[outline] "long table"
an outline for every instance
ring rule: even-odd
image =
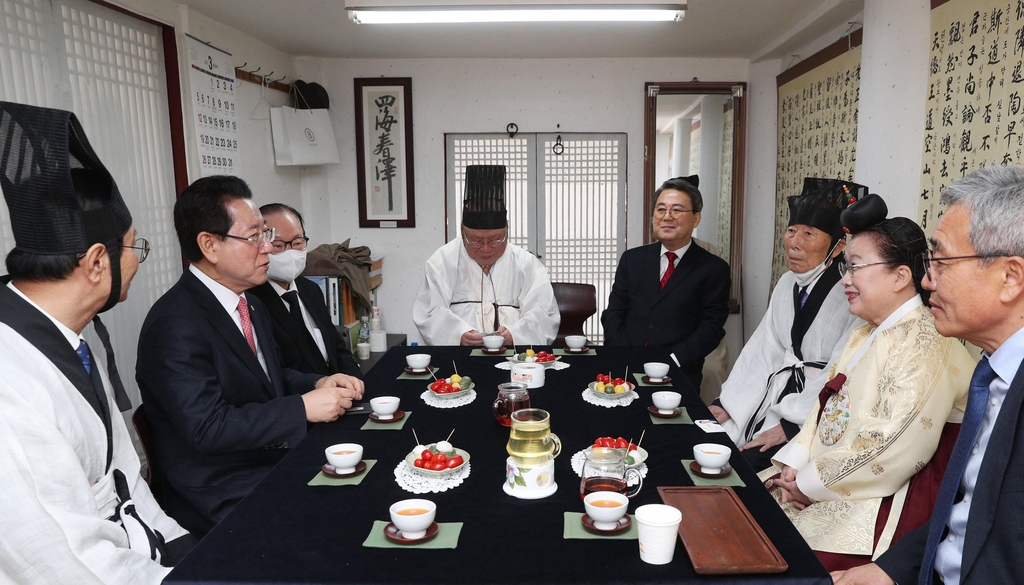
[[[747,486],[734,490],[790,566],[785,573],[767,575],[697,576],[679,539],[673,562],[657,567],[640,561],[636,540],[563,540],[563,512],[584,512],[579,495],[579,479],[570,466],[570,457],[603,435],[637,439],[646,430],[643,446],[649,453],[647,478],[628,508],[660,501],[656,486],[693,485],[680,461],[692,458],[692,446],[701,442],[729,442],[725,434],[708,435],[695,425],[653,425],[647,409],[653,387],[638,387],[640,398],[627,407],[605,408],[586,403],[580,395],[599,372],[641,372],[645,361],[666,361],[664,351],[653,348],[594,348],[590,355],[561,357],[570,367],[561,371],[547,370],[545,387],[530,391],[533,406],[551,411],[552,431],[562,439],[563,451],[554,464],[558,492],[546,499],[527,501],[503,493],[508,428],[499,425],[490,412],[498,383],[508,381],[510,373],[494,366],[505,357],[471,356],[469,347],[395,347],[366,376],[366,399],[384,395],[400,396],[402,409],[411,413],[402,430],[360,430],[366,416],[344,416],[336,422],[316,425],[245,499],[188,554],[164,582],[171,585],[226,583],[506,584],[521,583],[781,583],[825,585],[831,583],[826,571],[741,457],[734,452],[731,463]],[[361,546],[376,520],[389,520],[388,506],[398,500],[423,496],[437,503],[437,522],[464,522],[456,550],[374,549]],[[424,444],[443,439],[455,428],[451,443],[471,453],[471,474],[462,485],[444,492],[419,496],[404,491],[397,485],[393,471],[415,444],[412,428]],[[430,408],[420,397],[427,382],[396,379],[405,367],[405,354],[429,352],[441,375],[451,375],[454,359],[461,374],[473,377],[477,398],[473,403],[453,409]],[[378,461],[358,486],[307,486],[324,462],[324,448],[345,441],[364,445],[364,458]],[[673,365],[669,374],[693,420],[711,417],[696,392]]]

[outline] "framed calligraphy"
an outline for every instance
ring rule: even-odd
[[[411,78],[355,78],[354,84],[358,186],[359,227],[415,227],[413,155],[412,142],[412,113]]]

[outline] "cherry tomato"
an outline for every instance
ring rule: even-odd
[[[422,460],[426,461],[430,461],[432,459],[433,455],[428,449],[425,449],[421,454],[421,456]]]
[[[445,453],[441,452],[443,453],[439,453],[434,456],[432,461],[441,462],[439,463],[444,463],[447,461],[447,457]]]
[[[422,468],[424,467],[426,462],[422,459],[416,459],[414,462],[414,466],[418,468]]]
[[[438,461],[431,461],[429,465],[429,469],[435,471],[441,471],[445,469],[446,464]]]
[[[456,468],[460,466],[464,463],[464,459],[461,455],[457,455],[448,460],[446,465],[448,469],[452,469]]]
[[[598,439],[599,447],[614,447],[614,440],[608,437],[603,437]]]
[[[637,445],[633,443],[629,443],[628,449],[630,452],[638,449],[638,445]]]
[[[613,385],[620,385],[624,384],[625,381],[621,378],[616,377],[612,382]]]
[[[628,447],[628,442],[624,439],[620,437],[614,441],[614,447],[620,449],[624,449]]]

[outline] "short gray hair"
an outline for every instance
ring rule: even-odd
[[[940,202],[948,206],[961,205],[970,212],[969,241],[979,255],[1006,255],[1024,257],[1024,167],[1016,166],[994,165],[973,172],[962,179],[951,184],[943,190]],[[985,258],[983,264],[990,263],[993,259]]]

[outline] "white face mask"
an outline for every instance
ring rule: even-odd
[[[280,253],[269,255],[268,277],[276,282],[289,283],[293,282],[297,276],[301,274],[305,267],[307,251],[287,250]]]
[[[801,287],[805,287],[817,280],[829,266],[833,260],[832,255],[841,240],[838,240],[830,249],[824,261],[812,269],[804,273],[794,273],[797,284]]]

